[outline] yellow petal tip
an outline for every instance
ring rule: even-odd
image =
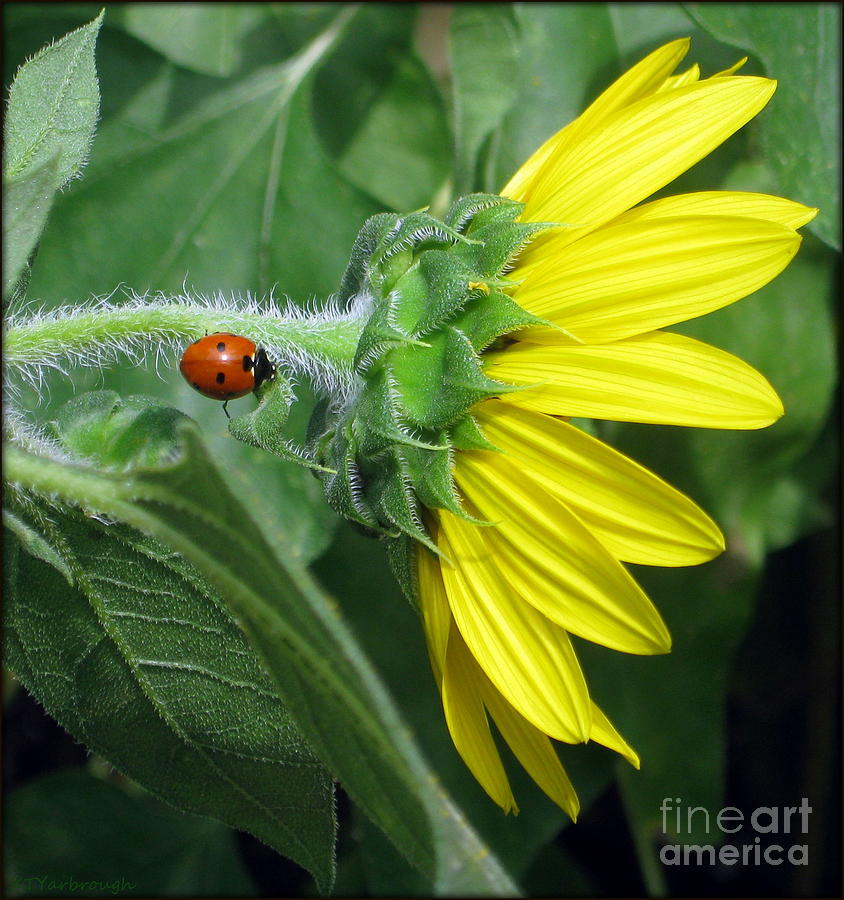
[[[666,630],[654,644],[654,648],[652,655],[662,655],[670,653],[672,648],[673,642],[670,633]]]

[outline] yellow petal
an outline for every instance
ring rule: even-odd
[[[499,453],[477,452],[460,454],[455,470],[456,482],[480,516],[496,523],[488,531],[487,542],[495,553],[499,573],[517,594],[554,622],[578,636],[622,652],[649,654],[668,652],[671,638],[657,610],[626,570],[567,508],[527,471]]]
[[[611,342],[699,316],[729,304],[757,290],[782,271],[799,248],[800,236],[782,225],[753,219],[712,216],[662,218],[604,228],[569,246],[558,246],[556,236],[545,244],[542,258],[526,272],[517,266],[512,277],[525,279],[515,288],[514,299],[528,311],[554,322],[583,342]],[[519,332],[519,340],[550,344],[571,343],[571,337],[549,328],[532,328]]]
[[[699,82],[647,97],[617,112],[577,140],[562,146],[550,155],[533,181],[522,218],[527,221],[556,221],[596,228],[660,189],[713,150],[758,113],[767,103],[775,88],[775,82],[761,78],[735,76]],[[569,241],[579,236],[580,231],[559,233],[555,239]]]
[[[733,74],[741,69],[746,63],[749,57],[743,57],[734,64],[726,69],[714,74],[711,78],[719,78],[733,75]]]
[[[704,562],[724,550],[724,540],[716,524],[690,499],[629,458],[570,424],[529,410],[520,409],[500,401],[490,401],[476,407],[476,416],[489,439],[514,459],[517,465],[537,481],[541,489],[567,506],[614,556],[629,562],[665,566],[691,565]]]
[[[488,357],[487,372],[492,378],[517,385],[537,385],[529,390],[511,393],[503,397],[509,404],[560,416],[725,429],[756,429],[772,424],[784,413],[781,401],[767,380],[757,371],[736,356],[691,338],[667,332],[652,332],[612,343],[593,345],[545,346],[520,343]]]
[[[533,183],[544,165],[560,144],[568,141],[569,134],[573,133],[577,119],[546,140],[520,167],[507,184],[500,192],[501,196],[524,202],[530,194]]]
[[[638,755],[622,737],[602,711],[593,702],[593,721],[591,739],[617,752],[630,762],[637,769],[641,768]]]
[[[662,85],[657,89],[660,92],[671,90],[699,81],[700,77],[700,70],[698,64],[693,64],[689,69],[684,72],[677,75],[666,78]]]
[[[525,202],[529,198],[535,178],[552,153],[565,146],[597,127],[612,114],[638,100],[655,92],[688,51],[690,40],[686,38],[673,41],[654,51],[626,72],[609,87],[575,120],[552,136],[525,162],[502,190],[501,195]]]
[[[482,699],[481,674],[460,636],[456,628],[452,628],[447,651],[443,682],[442,698],[447,725],[456,748],[474,776],[489,795],[506,813],[518,811],[505,770],[490,731]]]
[[[451,614],[440,571],[440,560],[430,551],[418,543],[416,549],[419,592],[419,602],[431,665],[437,685],[441,687],[446,652],[451,624]],[[432,538],[436,541],[436,535],[432,532]]]
[[[496,687],[521,714],[546,734],[570,743],[587,741],[591,726],[591,709],[586,683],[567,634],[512,591],[497,568],[497,556],[486,537],[487,528],[469,523],[445,511],[440,511],[440,547],[454,564],[442,563],[443,579],[455,621],[471,653]]]
[[[549,738],[518,713],[501,695],[488,680],[484,678],[483,697],[486,705],[504,739],[523,767],[543,791],[576,822],[580,806],[576,792]]]
[[[622,214],[612,222],[611,226],[674,216],[703,216],[708,215],[740,217],[765,220],[792,229],[796,229],[808,223],[817,215],[818,210],[784,198],[760,193],[731,191],[711,191],[671,196],[643,204]]]

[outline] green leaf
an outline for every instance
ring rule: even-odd
[[[715,432],[695,429],[687,434],[687,454],[702,492],[699,498],[746,556],[758,563],[769,546],[790,543],[810,521],[802,513],[818,501],[809,492],[794,493],[794,480],[804,466],[819,464],[801,461],[817,439],[830,412],[836,381],[835,325],[830,311],[836,264],[830,255],[813,253],[808,245],[776,280],[752,297],[711,315],[686,323],[678,330],[728,350],[753,364],[770,380],[782,398],[786,412],[782,419],[768,428],[751,432]],[[831,476],[831,459],[826,466]]]
[[[308,869],[324,892],[333,880],[335,823],[332,782],[296,731],[273,686],[244,637],[220,602],[181,558],[133,530],[114,523],[106,525],[75,512],[52,511],[48,534],[72,569],[76,587],[70,589],[55,570],[11,545],[7,559],[6,628],[8,635],[7,662],[42,705],[73,736],[161,798],[186,811],[206,815],[252,834]]]
[[[8,296],[21,276],[46,224],[54,196],[58,158],[57,154],[36,168],[32,168],[12,179],[4,179],[3,192],[3,295]]]
[[[778,80],[778,88],[769,108],[759,119],[763,155],[776,174],[784,194],[807,205],[820,207],[820,214],[808,227],[834,249],[841,249],[840,164],[840,54],[841,10],[838,4],[716,4],[690,3],[686,7],[700,25],[720,40],[749,52],[762,61],[767,75]]]
[[[206,75],[222,77],[232,74],[241,64],[245,35],[260,25],[268,13],[258,5],[225,3],[217,4],[159,4],[129,3],[115,6],[112,14],[114,22],[138,39],[146,43],[175,63]]]
[[[104,10],[96,19],[42,50],[21,67],[11,88],[4,130],[4,176],[10,179],[38,170],[53,160],[57,160],[53,188],[58,189],[80,173],[86,161],[95,130],[99,106],[99,89],[96,75],[94,48],[104,14]]]
[[[450,167],[449,136],[442,99],[424,66],[414,55],[408,54],[399,61],[381,95],[370,107],[364,120],[340,156],[338,163],[340,171],[353,183],[389,208],[402,212],[429,205],[448,175]]]
[[[185,419],[184,414],[164,404],[156,398],[133,396],[123,399],[114,391],[97,391],[79,395],[63,406],[51,426],[62,445],[74,458],[87,459],[99,467],[118,471],[138,466],[155,465],[172,455],[177,424]]]
[[[34,507],[26,509],[27,516],[17,515],[7,508],[3,508],[3,525],[10,530],[21,544],[23,549],[32,556],[56,568],[65,578],[72,587],[74,579],[70,565],[60,549],[45,536],[43,524],[36,519]]]
[[[275,287],[302,303],[335,291],[356,231],[377,206],[338,174],[315,135],[310,108],[312,76],[330,55],[357,11],[344,7],[298,56],[260,69],[240,79],[209,85],[207,77],[159,68],[145,83],[133,86],[136,94],[111,120],[103,121],[86,178],[58,202],[44,235],[31,292],[47,299],[109,293],[121,281],[139,290],[181,291],[186,283],[195,291],[210,294],[253,291],[261,295]],[[108,252],[91,254],[86,249],[96,234],[107,235],[109,247],[132,246],[133,253]],[[125,64],[137,65],[135,56],[123,51]]]
[[[491,138],[480,188],[497,192],[533,152],[549,137],[577,116],[598,91],[607,85],[618,65],[611,21],[606,4],[551,4],[529,3],[513,6],[518,36],[518,71],[514,79],[516,92],[509,110]],[[479,14],[493,15],[498,6],[487,5],[479,9]]]
[[[369,817],[381,827],[403,854],[427,875],[436,893],[513,894],[514,885],[434,779],[383,688],[331,602],[323,596],[294,558],[283,559],[256,528],[249,527],[249,516],[205,456],[196,429],[186,423],[180,427],[183,454],[168,465],[113,475],[38,457],[12,446],[6,449],[6,477],[21,487],[92,508],[151,534],[189,559],[221,594],[278,687],[282,699],[315,750]]]
[[[177,812],[128,784],[124,789],[81,770],[67,769],[31,781],[7,795],[5,810],[5,874],[8,896],[124,896],[147,897],[191,896],[255,896],[255,889],[238,856],[232,831],[214,822]]]
[[[658,47],[680,37],[693,36],[690,57],[697,58],[703,50],[707,57],[716,50],[716,46],[709,43],[701,44],[700,39],[705,37],[679,3],[664,2],[660,3],[616,3],[606,4],[607,12],[612,23],[613,38],[618,55],[625,66],[633,64]],[[731,53],[726,50],[722,67],[726,68],[735,61]],[[601,88],[609,86],[609,78],[603,78]],[[716,67],[710,71],[719,71]]]
[[[393,81],[396,68],[404,58],[412,54],[412,42],[417,12],[413,4],[362,4],[333,53],[316,76],[311,113],[317,133],[334,160],[341,157],[344,150],[368,116],[371,108],[378,103],[386,86]]]
[[[488,5],[462,4],[453,8],[449,36],[449,45],[453,79],[455,151],[455,194],[459,196],[472,190],[476,183],[476,168],[479,150],[483,141],[497,125],[519,96],[520,54],[522,46],[513,8],[508,4],[494,4]]]

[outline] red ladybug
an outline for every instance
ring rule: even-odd
[[[186,347],[180,362],[180,371],[188,383],[196,390],[205,396],[224,402],[224,409],[229,400],[241,397],[258,389],[260,385],[274,376],[275,368],[264,350],[247,338],[229,333],[213,333],[198,340]]]

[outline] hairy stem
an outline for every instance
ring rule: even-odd
[[[295,372],[308,375],[329,383],[351,373],[352,362],[364,320],[352,314],[337,315],[336,311],[318,312],[308,316],[254,308],[238,309],[232,304],[217,303],[213,305],[156,298],[121,306],[104,304],[87,308],[81,307],[10,321],[5,334],[4,356],[7,367],[21,369],[42,365],[58,366],[78,364],[90,366],[108,362],[121,353],[135,355],[146,346],[187,344],[207,333],[226,331],[245,335],[268,350],[275,359]]]

